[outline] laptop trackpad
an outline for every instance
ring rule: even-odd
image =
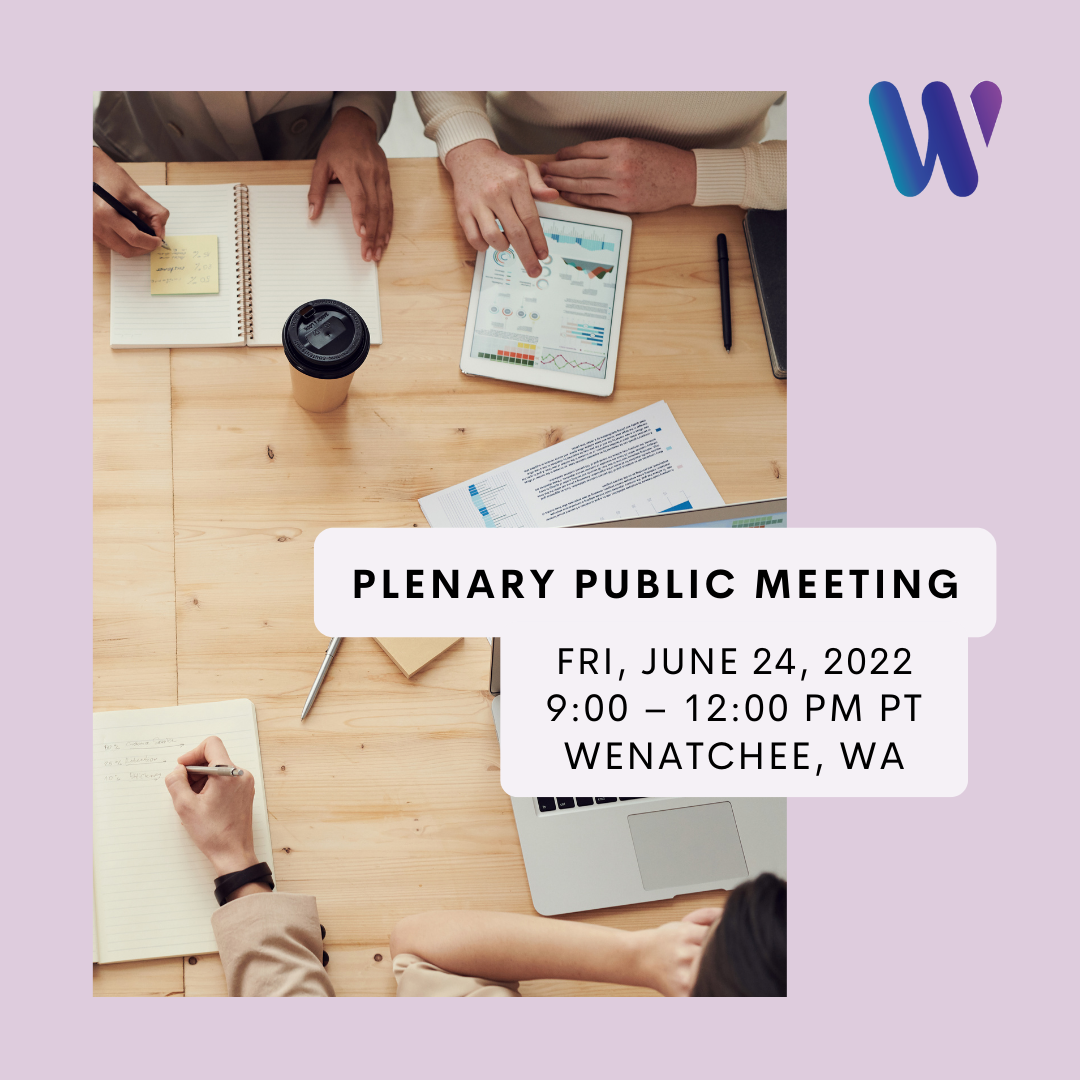
[[[747,868],[730,802],[716,802],[628,816],[629,823],[643,887],[647,890],[674,888],[745,876]]]

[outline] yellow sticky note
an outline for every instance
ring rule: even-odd
[[[193,236],[168,236],[164,239],[169,248],[161,246],[150,253],[151,295],[217,293],[219,289],[218,272],[218,237],[213,235]]]

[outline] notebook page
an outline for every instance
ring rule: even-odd
[[[97,924],[96,903],[96,896],[93,903],[93,963],[99,963],[98,938]]]
[[[256,787],[253,811],[256,858],[273,866],[255,712],[252,702],[243,699],[218,703],[145,710],[94,714],[94,879],[97,958],[103,963],[218,951],[209,920],[218,905],[213,893],[214,872],[209,862],[189,838],[172,805],[163,777],[175,767],[177,756],[196,746],[206,735],[218,734],[236,765],[255,774]],[[225,783],[229,779],[212,777],[210,782]]]
[[[340,185],[330,184],[322,214],[316,222],[308,219],[307,185],[262,185],[249,187],[249,207],[254,333],[249,345],[281,345],[283,324],[296,307],[311,300],[327,298],[342,301],[357,310],[368,325],[372,344],[382,343],[377,264],[363,261],[359,239],[354,232],[349,199]]]
[[[219,290],[216,294],[190,295],[150,295],[150,254],[128,259],[111,251],[111,343],[114,348],[133,347],[149,348],[244,345],[239,309],[237,274],[235,189],[233,185],[148,186],[144,190],[171,211],[166,228],[166,235],[214,235],[218,236]]]

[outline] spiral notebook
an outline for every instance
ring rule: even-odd
[[[217,907],[212,866],[189,837],[174,808],[163,778],[176,767],[176,757],[197,746],[208,734],[220,737],[234,763],[255,775],[253,829],[256,857],[274,868],[255,711],[252,701],[242,699],[208,704],[94,714],[93,783],[94,963],[107,963],[217,952],[210,919]],[[210,778],[217,784],[231,779]]]
[[[319,220],[308,220],[307,185],[239,185],[147,186],[145,191],[170,210],[166,236],[217,236],[219,291],[208,294],[150,295],[150,254],[129,259],[111,252],[111,344],[114,349],[244,346],[280,346],[282,327],[292,311],[301,304],[321,297],[342,301],[357,310],[367,323],[373,345],[382,343],[377,265],[362,260],[359,240],[354,231],[349,200],[341,185],[331,185]]]

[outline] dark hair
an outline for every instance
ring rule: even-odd
[[[786,996],[786,883],[771,873],[765,873],[739,886],[729,896],[721,918],[705,945],[696,982],[690,996]]]

